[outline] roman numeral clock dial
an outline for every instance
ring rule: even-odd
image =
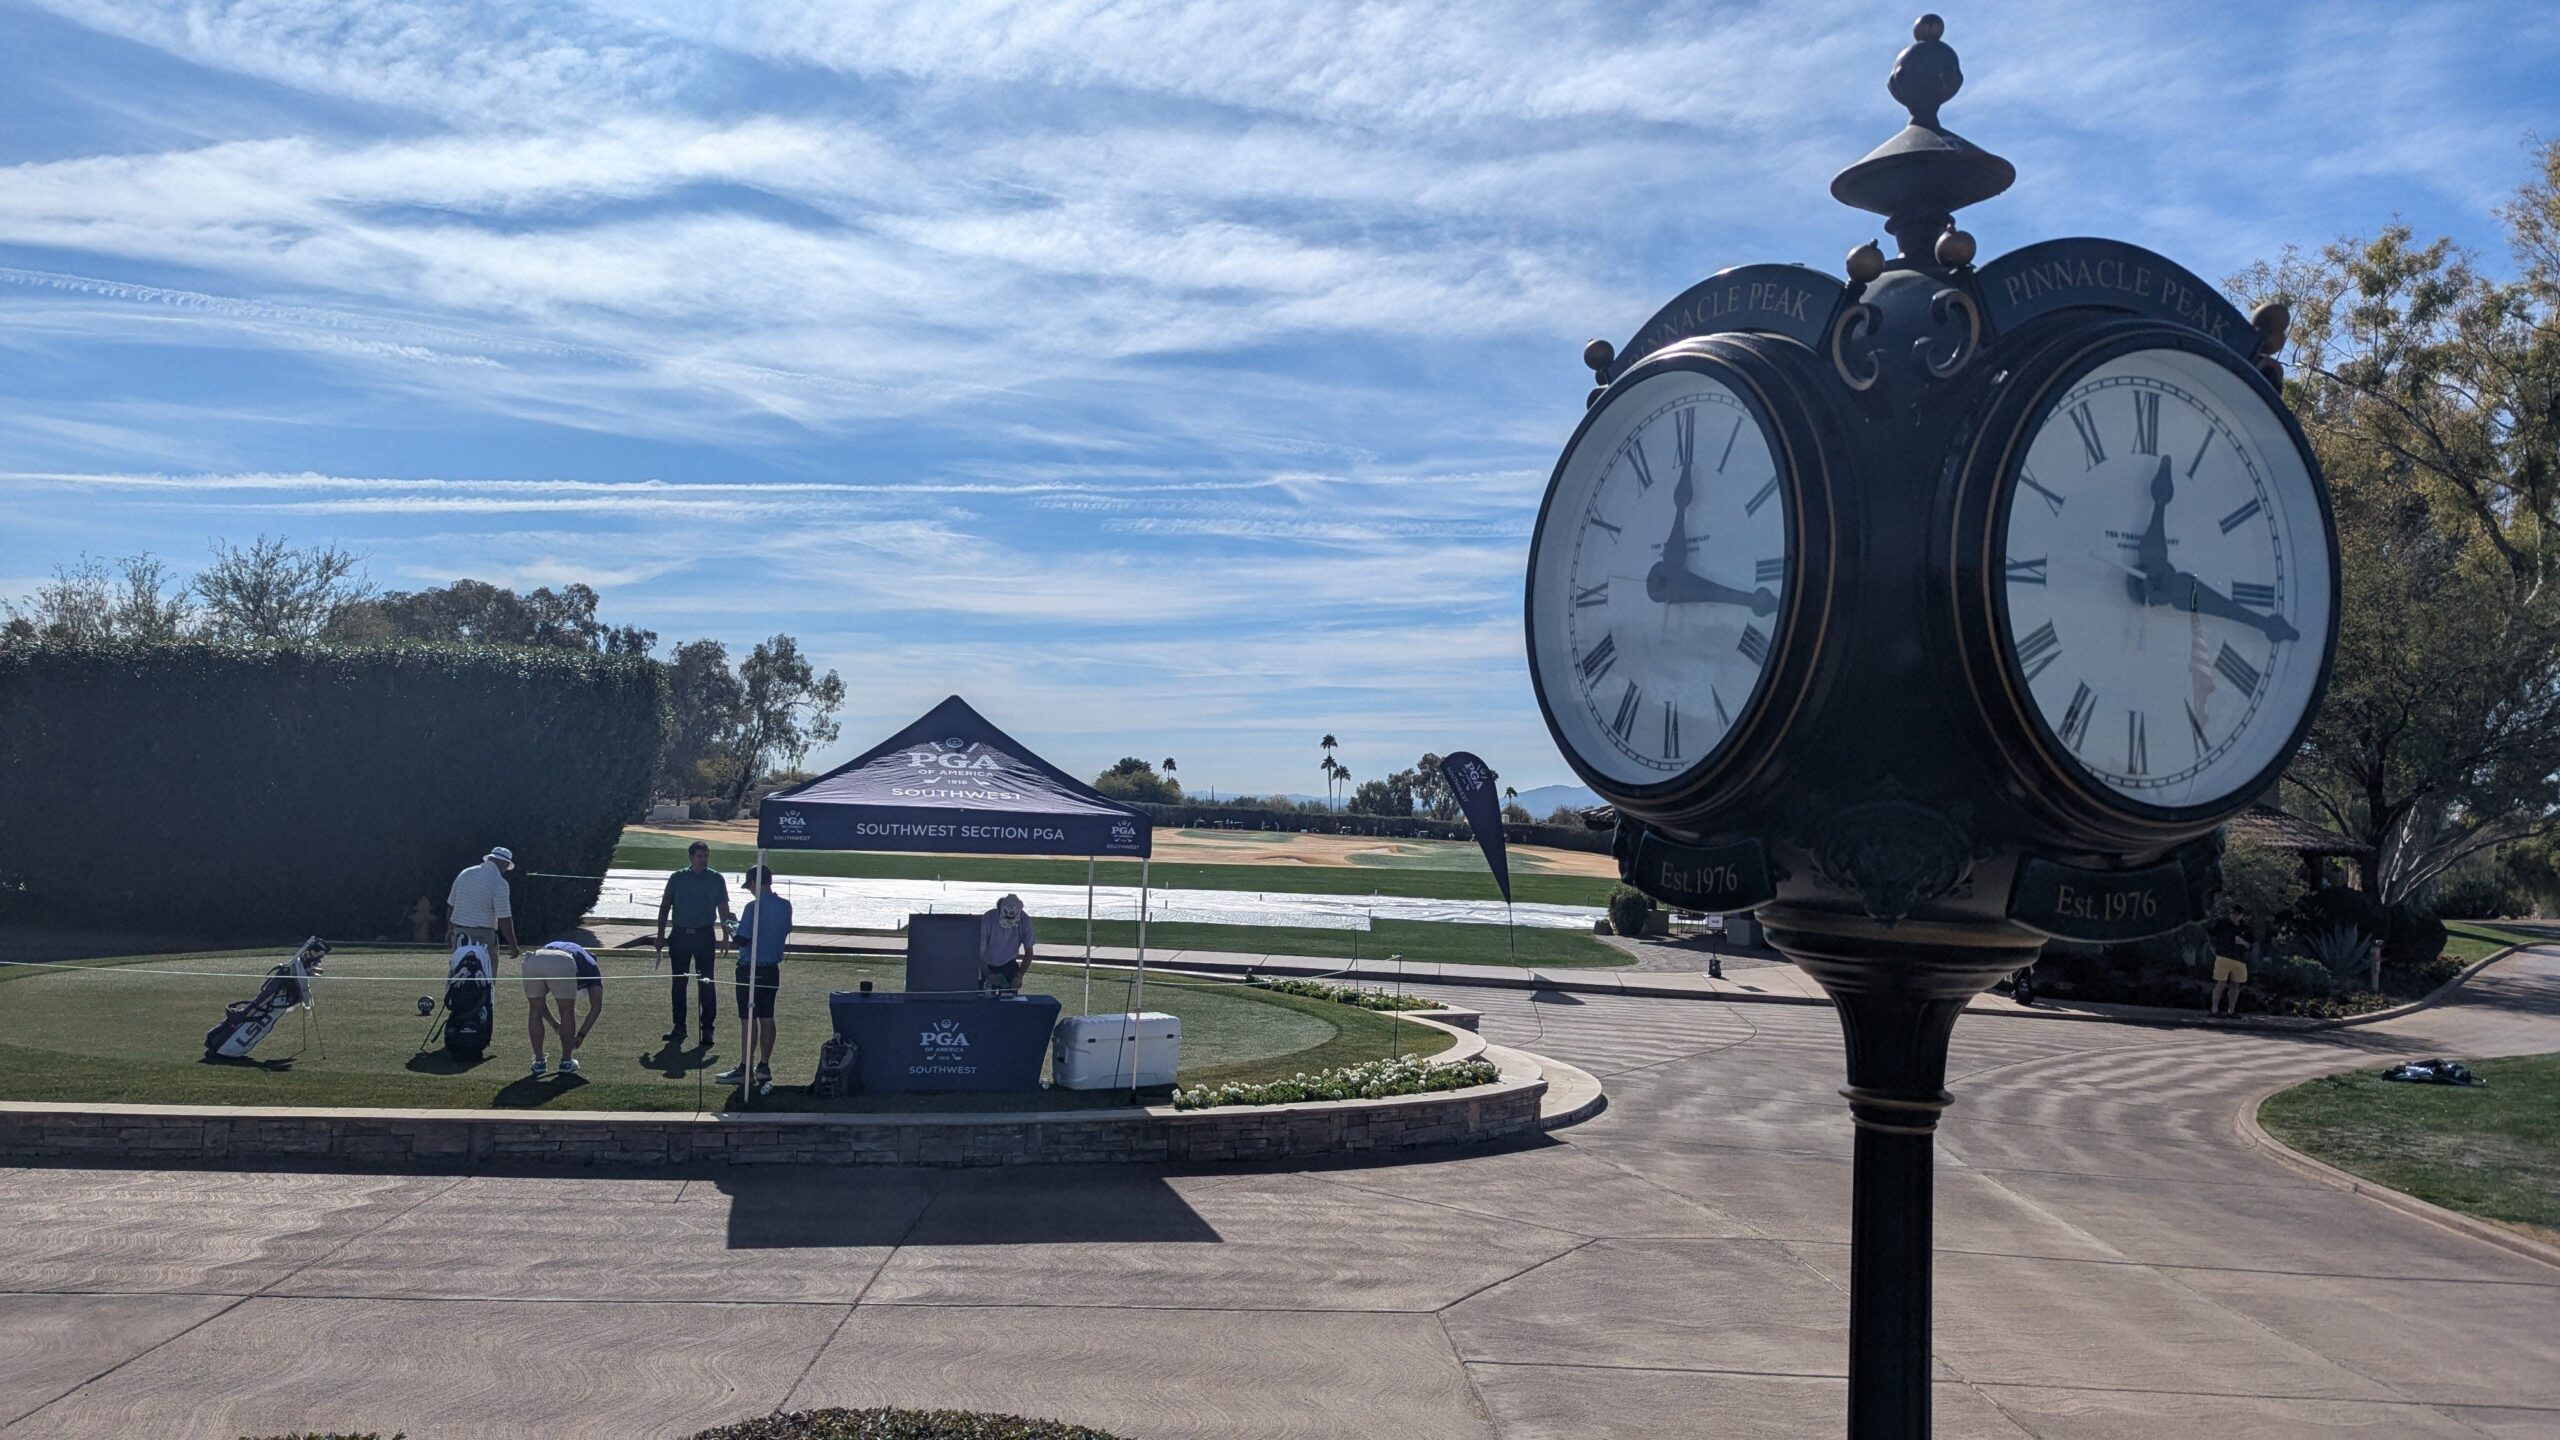
[[[2320,498],[2289,430],[2259,391],[2222,361],[2180,349],[2138,349],[2098,364],[2064,386],[2036,421],[2001,505],[2001,553],[1992,560],[2007,662],[2054,749],[2087,780],[2136,805],[2171,811],[2220,803],[2258,780],[2285,750],[2316,692],[2333,591]]]
[[[1779,647],[1781,604],[1791,582],[1790,513],[1776,445],[1750,401],[1710,367],[1673,365],[1612,391],[1586,421],[1552,480],[1530,567],[1529,653],[1541,701],[1560,743],[1579,766],[1624,787],[1671,784],[1709,761],[1747,715]]]

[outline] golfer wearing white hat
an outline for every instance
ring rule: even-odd
[[[458,873],[449,891],[446,938],[448,945],[457,945],[462,938],[473,940],[493,954],[502,939],[509,958],[519,955],[507,874],[513,867],[513,855],[507,847],[493,847],[479,863]]]

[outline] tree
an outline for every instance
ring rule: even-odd
[[[1515,802],[1505,804],[1501,812],[1501,818],[1507,823],[1527,825],[1533,822],[1533,818],[1525,808]]]
[[[1552,826],[1575,829],[1582,829],[1583,822],[1581,812],[1570,806],[1557,806],[1545,819],[1542,823]]]
[[[85,554],[75,566],[56,566],[52,583],[41,586],[24,604],[10,603],[4,607],[11,618],[8,632],[13,638],[94,641],[122,639],[157,641],[174,640],[187,631],[194,619],[186,588],[164,562],[146,552],[109,563]]]
[[[2264,948],[2306,889],[2299,856],[2247,839],[2234,839],[2227,844],[2221,859],[2225,900],[2236,914],[2254,952]]]
[[[351,642],[390,639],[529,646],[617,655],[645,655],[655,646],[655,633],[630,626],[608,626],[597,618],[599,595],[584,583],[570,583],[557,592],[545,586],[520,595],[512,589],[465,578],[446,586],[413,592],[393,592],[343,608],[331,621],[326,638]]]
[[[1167,756],[1161,763],[1160,768],[1163,774],[1170,776],[1176,772],[1178,768],[1175,759]]]
[[[2338,829],[2375,847],[2362,865],[2366,891],[2392,903],[2419,892],[2463,858],[2549,831],[2560,814],[2560,587],[2549,584],[2560,556],[2560,165],[2558,142],[2539,149],[2539,173],[2503,211],[2520,277],[2493,281],[2446,239],[2419,247],[2406,226],[2256,268],[2242,286],[2292,308],[2295,369],[2285,391],[2332,484],[2341,535],[2343,603],[2338,664],[2328,697],[2285,784]]]
[[[1172,805],[1182,803],[1183,793],[1179,783],[1158,774],[1155,767],[1138,757],[1124,757],[1096,778],[1095,788],[1106,796],[1128,802]]]
[[[741,697],[736,739],[731,752],[738,766],[730,804],[739,808],[772,761],[797,765],[811,749],[837,740],[841,730],[833,718],[845,700],[845,685],[832,669],[820,676],[800,652],[794,637],[778,634],[757,645],[737,671]]]
[[[231,641],[306,640],[317,638],[338,610],[368,598],[370,591],[359,555],[331,543],[296,549],[280,537],[261,535],[244,548],[217,541],[212,545],[213,563],[197,576],[193,586],[204,607],[204,629],[212,638]]]
[[[669,706],[656,785],[657,793],[679,798],[735,793],[740,769],[736,740],[745,719],[747,692],[729,665],[725,644],[704,638],[679,645],[666,663]]]
[[[1327,779],[1328,788],[1327,793],[1329,802],[1333,796],[1333,788],[1339,768],[1335,761],[1333,754],[1339,743],[1335,735],[1329,732],[1321,736],[1320,747],[1324,753],[1324,762],[1321,768]]]
[[[1393,773],[1384,779],[1364,782],[1350,796],[1348,808],[1351,813],[1409,818],[1414,814],[1416,774],[1412,769]]]

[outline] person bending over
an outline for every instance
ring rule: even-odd
[[[524,990],[528,1004],[528,1030],[533,1056],[530,1073],[537,1078],[547,1071],[547,1034],[556,1031],[561,1047],[560,1074],[575,1074],[580,1065],[573,1055],[581,1032],[575,1024],[575,1000],[579,986],[579,967],[574,946],[555,942],[524,954],[521,961]]]
[[[670,1044],[681,1043],[686,1033],[688,981],[699,989],[700,1013],[699,1047],[708,1050],[714,1043],[717,992],[714,967],[719,939],[718,927],[733,920],[725,877],[709,868],[709,846],[698,839],[688,847],[688,867],[668,876],[658,911],[654,944],[668,953],[671,964],[671,1028],[661,1039]]]
[[[990,910],[981,915],[978,935],[979,983],[981,991],[1018,992],[1029,964],[1036,958],[1034,927],[1018,895],[1007,894]]]
[[[775,1010],[784,948],[792,923],[791,902],[773,892],[770,867],[758,866],[745,876],[750,895],[734,929],[739,950],[736,999],[747,1050],[739,1065],[715,1078],[720,1085],[746,1083],[752,1066],[752,1087],[757,1096],[771,1093],[770,1062],[775,1043]]]
[[[549,947],[568,952],[576,964],[576,992],[587,1000],[586,1010],[573,1029],[571,1049],[583,1048],[604,1007],[605,985],[599,962],[584,946],[565,940],[554,940]],[[561,1073],[575,1073],[577,1065],[573,1058],[564,1060]]]

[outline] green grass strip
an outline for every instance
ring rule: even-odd
[[[2321,1161],[2452,1210],[2538,1232],[2546,1239],[2560,1240],[2560,1054],[2465,1062],[2488,1084],[2478,1088],[2385,1081],[2378,1070],[2326,1077],[2278,1093],[2263,1104],[2258,1121],[2275,1138]]]

